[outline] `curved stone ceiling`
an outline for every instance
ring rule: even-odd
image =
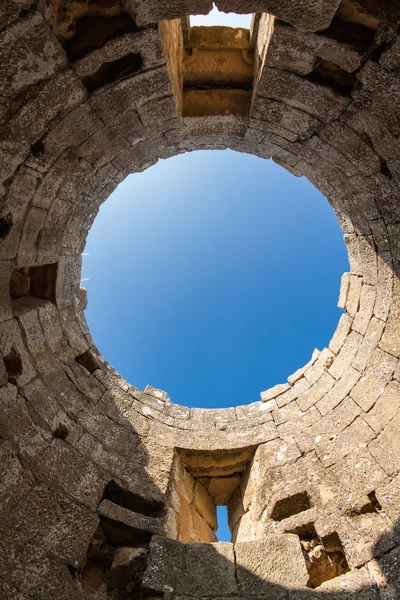
[[[141,597],[196,598],[396,598],[400,594],[397,521],[400,511],[400,366],[400,325],[399,78],[398,7],[394,2],[346,0],[219,0],[220,10],[255,14],[251,31],[220,28],[188,28],[187,15],[210,11],[210,1],[87,0],[80,2],[10,0],[0,8],[0,66],[2,85],[0,251],[1,255],[0,352],[2,357],[0,399],[1,502],[0,589],[5,599],[137,598]],[[233,409],[192,410],[169,403],[164,392],[150,388],[143,392],[127,384],[97,352],[83,317],[84,295],[79,288],[82,250],[98,207],[127,175],[182,151],[226,147],[272,159],[296,175],[305,175],[328,198],[344,231],[352,271],[343,276],[339,304],[345,311],[329,346],[281,385],[262,393],[261,402]],[[203,544],[215,540],[215,504],[228,504],[233,544]]]

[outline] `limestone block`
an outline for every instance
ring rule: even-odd
[[[376,296],[375,287],[367,285],[363,285],[360,294],[359,309],[355,317],[352,327],[354,330],[363,335],[366,333],[370,320],[371,320],[374,308]]]
[[[348,314],[344,314],[340,317],[338,325],[332,338],[329,345],[329,349],[335,354],[339,352],[343,345],[349,333],[352,323],[352,318]]]
[[[2,29],[8,25],[12,21],[20,15],[22,11],[28,10],[32,3],[32,0],[10,0],[2,5],[0,8],[0,29]]]
[[[269,598],[280,598],[282,591],[279,586],[283,586],[287,589],[296,589],[307,585],[308,575],[298,536],[287,534],[280,536],[270,536],[258,541],[252,542],[236,543],[235,548],[238,585],[240,591],[247,594],[265,596]],[[259,560],[261,555],[264,560]]]
[[[122,456],[129,458],[134,453],[138,453],[139,437],[128,427],[117,424],[108,417],[99,412],[92,410],[90,411],[82,409],[78,416],[78,421],[81,426],[99,440],[103,445],[112,449]]]
[[[202,421],[208,423],[213,422],[211,423],[218,422],[223,423],[237,420],[236,419],[235,408],[215,409],[204,409],[192,408],[191,411],[191,416],[190,418],[194,421]]]
[[[332,353],[328,348],[324,348],[313,365],[306,371],[304,375],[310,385],[313,386],[323,375],[332,364],[334,359],[334,355]]]
[[[386,474],[369,452],[364,448],[355,451],[337,462],[329,468],[329,471],[335,475],[352,506],[364,506],[366,499],[366,494],[377,489],[380,484],[387,478]]]
[[[291,107],[284,103],[257,95],[253,103],[251,115],[253,126],[264,131],[271,131],[294,142],[297,138],[306,139],[314,132],[318,125],[317,119],[303,111],[293,107]]]
[[[52,600],[56,594],[62,600],[80,600],[82,596],[71,576],[69,569],[62,561],[47,555],[44,550],[38,548],[4,524],[2,536],[2,545],[0,559],[0,576],[4,578],[17,587],[23,598],[31,598],[34,593],[44,600]]]
[[[328,371],[333,377],[337,379],[341,378],[347,369],[348,365],[350,365],[360,346],[363,339],[361,335],[354,331],[352,331],[347,337],[345,342],[333,362]]]
[[[377,255],[378,277],[376,291],[376,301],[374,309],[374,313],[376,317],[384,321],[387,321],[392,299],[393,287],[393,262],[391,252],[381,252]]]
[[[297,28],[290,27],[275,20],[274,27],[274,33],[269,44],[266,60],[266,64],[270,67],[276,67],[302,75],[307,75],[313,71],[318,58],[333,63],[348,72],[353,72],[359,68],[363,57],[363,53],[354,49],[350,44],[343,43],[322,34],[305,33]]]
[[[194,495],[193,506],[197,511],[204,519],[208,524],[212,531],[216,531],[218,527],[216,509],[215,503],[205,488],[198,482],[196,482],[194,490]]]
[[[346,310],[351,317],[354,317],[358,310],[359,306],[360,297],[362,286],[362,278],[357,276],[351,275],[350,278],[348,295],[346,305]]]
[[[313,425],[296,436],[296,441],[299,447],[302,452],[308,452],[322,443],[336,439],[340,432],[353,422],[360,412],[360,407],[349,397],[343,400],[340,404],[324,417]]]
[[[361,103],[366,105],[369,111],[385,120],[396,135],[399,133],[400,122],[394,99],[397,97],[400,91],[400,81],[397,75],[385,70],[379,65],[369,60],[357,76],[363,84],[361,89],[357,90],[354,94],[354,98]]]
[[[389,353],[398,358],[400,357],[400,296],[394,296],[391,305],[387,323],[379,345],[381,349]]]
[[[252,13],[265,12],[270,13],[291,24],[300,29],[307,31],[315,31],[322,30],[328,27],[340,3],[338,0],[315,0],[308,2],[295,3],[290,0],[279,1],[275,0],[218,0],[216,3],[219,9],[225,12]]]
[[[305,377],[303,377],[295,383],[292,387],[282,394],[276,398],[276,402],[279,408],[284,407],[284,406],[300,397],[304,392],[310,388],[310,384]]]
[[[313,406],[306,410],[305,412],[301,411],[296,403],[297,406],[292,408],[290,415],[287,414],[288,420],[277,426],[277,428],[279,435],[282,439],[286,439],[295,436],[299,433],[320,420],[321,416],[318,410]],[[284,407],[283,411],[288,407]],[[287,406],[291,408],[291,405]]]
[[[360,372],[364,370],[368,363],[372,354],[380,341],[385,326],[384,322],[374,317],[372,317],[367,328],[367,330],[362,342],[351,364]]]
[[[48,485],[53,486],[60,489],[64,492],[89,508],[95,510],[99,503],[104,489],[109,479],[96,468],[94,464],[63,441],[59,439],[55,439],[37,459],[35,464],[32,469],[37,479],[44,482]]]
[[[392,356],[383,352],[377,348],[372,355],[369,365],[364,373],[358,382],[350,392],[351,396],[364,411],[368,412],[382,393],[392,376],[398,361]]]
[[[25,18],[15,22],[8,29],[4,30],[0,37],[0,61],[3,67],[0,71],[0,76],[4,84],[4,93],[6,97],[12,97],[20,93],[26,88],[50,77],[56,72],[67,65],[67,58],[60,44],[52,34],[47,24],[39,13],[32,13]]]
[[[41,484],[31,489],[23,498],[17,509],[13,513],[10,523],[19,530],[23,530],[30,542],[36,544],[42,549],[48,551],[62,560],[74,565],[80,562],[85,553],[90,539],[98,525],[98,517],[91,511],[79,504],[74,503],[56,490],[51,490]],[[40,513],[40,519],[36,518]]]
[[[245,419],[254,418],[258,417],[261,413],[261,415],[270,413],[270,412],[278,407],[274,399],[270,400],[272,401],[264,402],[258,401],[247,405],[239,406],[235,409],[238,421],[241,421]]]
[[[1,459],[0,464],[0,506],[3,517],[6,518],[9,512],[14,512],[21,498],[32,486],[34,481],[31,473],[24,469],[19,458],[8,441],[2,441],[0,444],[0,455]]]
[[[192,532],[189,541],[203,542],[212,543],[218,541],[216,536],[205,519],[201,515],[195,511],[192,511],[190,515],[191,525]]]
[[[65,150],[82,144],[104,126],[93,110],[89,103],[84,102],[58,121],[52,125],[51,129],[47,135],[41,139],[41,151],[34,156],[28,159],[28,164],[33,168],[40,171],[46,171]],[[79,165],[79,161],[74,161]]]
[[[384,219],[376,219],[371,222],[370,226],[375,244],[380,252],[385,251],[390,251],[390,247],[389,234]]]
[[[324,465],[329,466],[361,447],[365,447],[370,440],[375,436],[374,432],[361,417],[357,417],[353,423],[352,423],[330,442],[323,443],[316,447],[317,452]]]
[[[347,597],[351,597],[368,600],[378,600],[380,597],[379,591],[370,577],[367,568],[361,568],[332,579],[323,583],[318,588],[318,592],[329,594],[334,598],[340,598],[344,593]]]
[[[145,572],[142,585],[146,589],[156,592],[172,592],[177,595],[192,595],[199,596],[210,595],[214,596],[235,594],[238,590],[235,578],[235,564],[232,544],[222,542],[214,544],[192,543],[186,544],[157,536],[154,536],[150,544],[150,553],[147,568]]]
[[[239,475],[233,475],[229,477],[213,477],[209,479],[206,486],[205,480],[201,478],[201,482],[205,485],[208,492],[217,506],[223,506],[227,505],[234,492],[240,484],[241,479]]]
[[[29,99],[12,118],[8,125],[11,132],[17,140],[25,140],[31,143],[38,141],[45,133],[48,123],[58,115],[65,114],[85,100],[87,93],[79,79],[72,70],[67,69],[42,83],[34,88],[34,92],[30,94]]]
[[[163,54],[160,37],[157,29],[148,28],[132,33],[128,33],[110,40],[103,46],[89,53],[74,63],[74,67],[79,77],[84,78],[95,73],[101,68],[104,63],[109,63],[132,53],[140,53],[142,60],[142,68],[146,70],[152,68],[159,66],[165,63],[165,58]]]
[[[386,48],[381,57],[379,63],[386,69],[390,71],[394,71],[395,72],[399,70],[400,62],[400,46],[399,39],[395,39],[391,45],[387,48]]]
[[[284,383],[282,384],[278,384],[271,388],[265,391],[260,393],[263,402],[267,402],[277,397],[291,388],[289,383]]]
[[[306,411],[316,404],[320,400],[329,392],[335,383],[336,380],[327,372],[320,377],[315,384],[307,390],[298,398],[297,402],[301,410],[302,411]]]
[[[351,275],[350,273],[344,272],[341,278],[341,283],[339,297],[337,306],[340,308],[345,309],[347,301],[347,298],[349,290]]]
[[[353,163],[357,170],[362,174],[368,176],[380,172],[380,163],[377,155],[353,130],[343,123],[336,122],[328,125],[321,131],[321,137],[331,145],[339,152],[348,158],[349,161]]]
[[[265,472],[272,468],[278,467],[287,463],[292,462],[299,458],[300,452],[295,443],[292,439],[288,439],[284,440],[276,439],[259,446],[253,460],[253,465],[258,465],[257,467],[261,472]]]
[[[341,112],[347,105],[349,101],[332,90],[323,87],[315,83],[307,81],[296,75],[275,69],[270,69],[266,68],[263,72],[257,90],[257,94],[283,102],[295,108],[305,112],[317,118],[322,118],[327,121],[338,118]]]
[[[14,447],[24,464],[30,465],[35,458],[45,451],[47,444],[40,428],[35,425],[30,415],[24,400],[18,393],[15,385],[8,384],[0,388],[0,411],[1,415],[0,424],[0,435]]]
[[[105,124],[112,124],[113,119],[118,118],[126,112],[146,102],[171,95],[172,91],[166,68],[159,67],[149,71],[144,72],[121,81],[108,88],[100,90],[91,95],[89,102]]]
[[[161,20],[173,20],[187,15],[208,14],[212,8],[212,4],[211,0],[174,0],[166,4],[161,0],[128,0],[127,5],[128,9],[133,15],[138,26],[142,26],[157,22]]]
[[[343,519],[338,526],[338,533],[343,545],[348,562],[351,567],[360,567],[373,558],[381,556],[390,550],[396,545],[395,534],[390,520],[385,514],[376,512],[371,512],[363,514],[355,515],[348,519]]]
[[[320,132],[319,136],[315,135],[306,141],[305,144],[309,149],[319,155],[321,161],[328,173],[334,166],[338,171],[339,176],[345,176],[349,178],[355,175],[357,172],[356,166],[336,148],[331,144],[329,139],[323,138]]]
[[[398,434],[400,422],[400,416],[398,413],[385,427],[376,438],[368,446],[371,453],[388,475],[393,475],[399,469],[400,455],[400,437]]]
[[[316,407],[322,415],[326,415],[328,413],[344,399],[354,387],[362,375],[350,365],[344,372],[341,378],[337,380],[333,387],[331,388],[323,398],[316,403]]]
[[[150,534],[162,535],[162,525],[160,519],[143,515],[116,504],[108,500],[102,500],[97,510],[97,513],[111,520],[122,524],[130,529],[140,532],[144,532]]]

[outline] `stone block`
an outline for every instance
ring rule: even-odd
[[[295,3],[291,0],[218,0],[216,3],[219,9],[225,12],[252,13],[265,12],[270,13],[304,31],[316,31],[325,29],[329,26],[340,3],[339,0],[314,0],[311,2],[305,2]]]
[[[333,386],[321,400],[316,403],[316,407],[322,415],[326,415],[328,413],[344,399],[352,390],[361,376],[359,372],[351,366],[348,366],[341,378],[337,380]]]
[[[32,468],[36,478],[50,486],[54,486],[84,505],[93,510],[97,508],[103,493],[105,487],[109,480],[107,476],[99,471],[91,461],[60,439],[55,439],[52,444],[45,449]]]
[[[388,354],[383,352],[378,348],[373,353],[369,364],[366,370],[358,382],[350,392],[351,396],[366,412],[370,410],[384,390],[386,385],[390,380],[394,372],[397,362],[396,358]]]
[[[214,544],[193,543],[183,544],[177,541],[154,536],[150,544],[150,553],[147,567],[143,580],[143,587],[154,592],[171,592],[176,595],[207,596],[231,595],[237,593],[237,586],[235,576],[235,562],[232,544],[222,542]]]
[[[384,428],[379,434],[376,439],[371,442],[368,447],[371,453],[388,475],[393,475],[398,471],[400,463],[400,437],[398,433],[400,424],[400,414],[398,413]]]
[[[353,329],[362,335],[366,333],[369,323],[372,317],[375,303],[376,296],[375,287],[367,285],[363,285],[361,291],[359,301],[359,309],[355,317],[352,327]]]
[[[297,75],[276,69],[270,69],[266,68],[263,72],[257,90],[257,94],[264,97],[271,98],[278,101],[283,102],[294,108],[320,119],[322,115],[324,120],[328,122],[339,117],[341,112],[346,108],[349,100],[330,89],[309,81],[307,81]]]
[[[36,12],[28,15],[12,24],[0,34],[0,60],[2,67],[0,71],[0,76],[4,84],[5,97],[12,97],[17,95],[27,88],[49,78],[59,70],[66,66],[68,61],[64,51],[57,39],[53,36],[51,31],[41,15]]]
[[[271,536],[255,542],[236,543],[235,547],[238,587],[242,594],[275,598],[281,598],[283,593],[282,586],[285,590],[300,588],[307,585],[308,575],[298,536],[290,534]]]
[[[193,505],[196,510],[205,520],[208,524],[212,531],[216,531],[218,527],[216,509],[216,505],[212,498],[209,494],[205,487],[198,482],[196,482],[194,490],[194,494]]]
[[[160,519],[143,515],[116,504],[108,500],[102,500],[97,511],[100,515],[138,532],[150,534],[149,536],[153,534],[162,535],[162,524]]]

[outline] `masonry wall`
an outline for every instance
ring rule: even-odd
[[[284,598],[396,598],[399,590],[400,437],[400,344],[399,77],[398,8],[394,2],[370,2],[366,7],[350,0],[316,0],[312,2],[220,1],[220,9],[257,12],[248,43],[253,54],[251,100],[239,115],[229,89],[221,102],[221,115],[181,116],[180,93],[184,88],[185,15],[210,10],[210,1],[84,3],[63,5],[56,1],[13,0],[0,8],[1,140],[0,183],[0,528],[0,591],[5,600],[54,600],[155,597]],[[97,351],[84,318],[85,294],[80,291],[81,252],[99,206],[127,175],[181,152],[225,147],[273,159],[296,176],[307,176],[328,198],[343,229],[351,268],[343,277],[339,300],[343,313],[328,348],[315,351],[309,363],[257,399],[243,397],[243,406],[220,410],[190,409],[169,403],[165,392],[151,388],[141,391],[122,379]],[[200,543],[213,540],[214,504],[228,504],[233,544]],[[158,27],[160,19],[174,20]]]

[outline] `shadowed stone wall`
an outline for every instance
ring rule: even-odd
[[[231,31],[224,29],[206,43],[199,32],[188,30],[187,15],[210,11],[211,1],[87,0],[77,3],[54,0],[9,0],[0,6],[1,140],[0,181],[0,593],[5,600],[47,600],[149,598],[276,598],[290,600],[317,598],[396,599],[400,594],[398,518],[400,514],[400,210],[399,191],[400,77],[399,10],[396,2],[341,0],[219,0],[221,10],[255,13],[251,31],[233,44]],[[218,410],[191,409],[170,403],[165,392],[151,388],[141,391],[124,381],[97,351],[84,319],[85,292],[80,289],[81,253],[99,206],[129,173],[141,171],[161,159],[190,150],[228,148],[272,159],[297,176],[305,175],[328,198],[344,231],[352,271],[343,275],[338,304],[344,311],[329,347],[315,352],[309,363],[288,377],[288,381],[261,393],[261,400],[243,397],[243,406]],[[216,526],[215,505],[228,505],[233,544],[211,544]],[[185,100],[195,87],[202,88],[189,110]]]

